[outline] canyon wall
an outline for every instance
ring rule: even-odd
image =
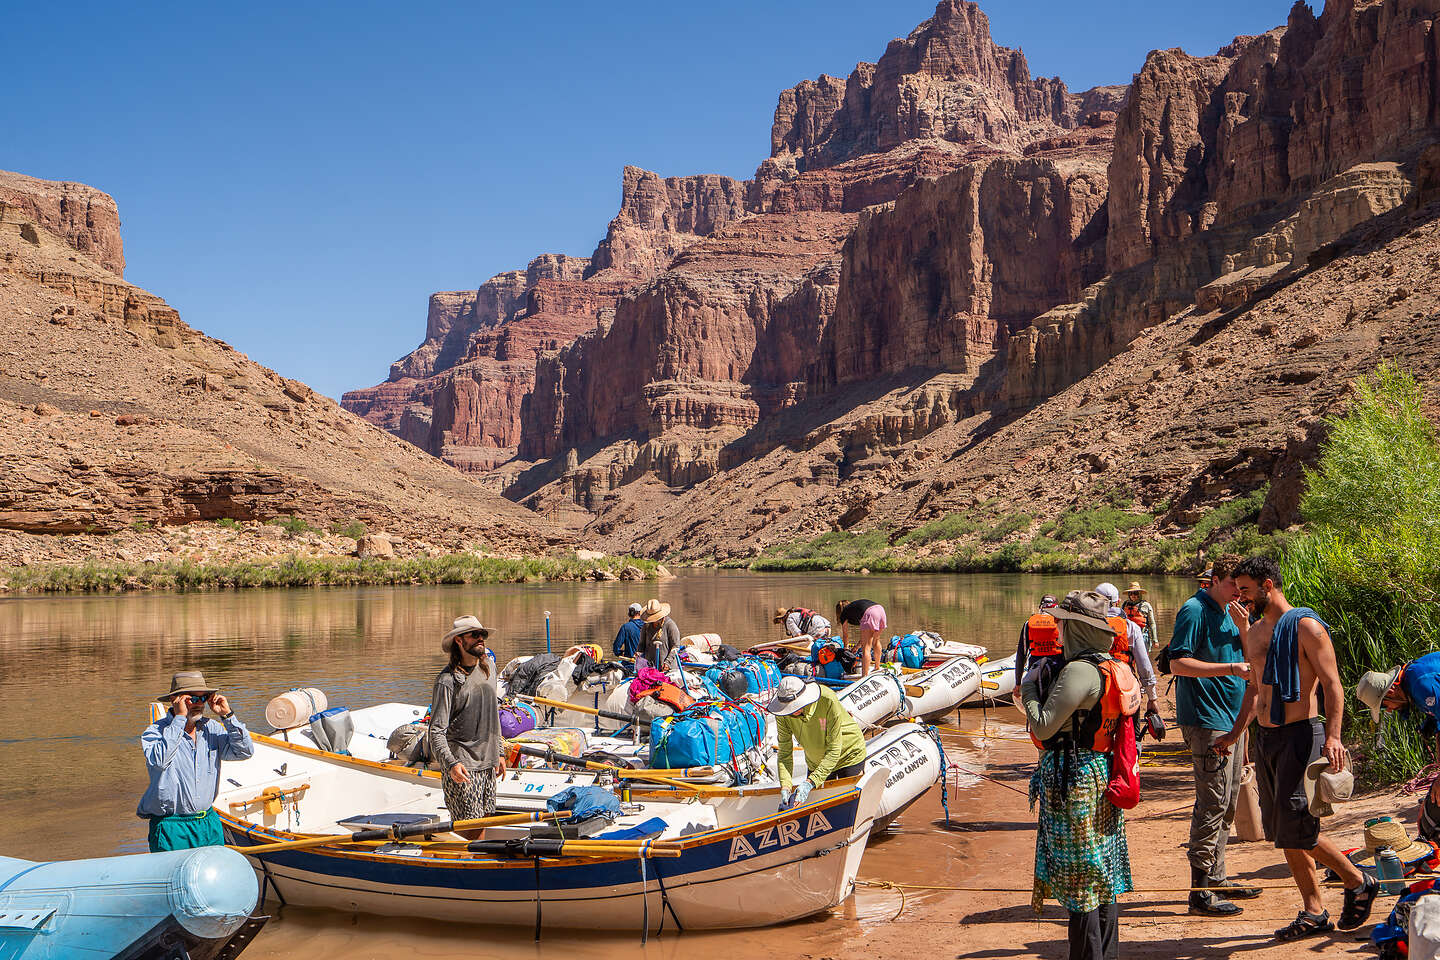
[[[11,207],[36,225],[92,259],[115,276],[123,277],[125,263],[117,204],[109,195],[84,184],[43,180],[7,171],[0,171],[0,209]]]

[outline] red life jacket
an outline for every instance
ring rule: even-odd
[[[1027,622],[1026,628],[1028,644],[1028,654],[1029,658],[1057,656],[1063,653],[1058,623],[1054,617],[1047,613],[1040,612],[1031,616]]]
[[[805,608],[790,608],[787,613],[799,613],[799,626],[800,634],[804,635],[809,633],[811,624],[815,613]]]
[[[1089,652],[1074,659],[1093,663],[1100,674],[1102,691],[1098,702],[1083,714],[1077,714],[1067,729],[1063,729],[1047,740],[1036,744],[1043,749],[1062,749],[1071,744],[1103,753],[1111,753],[1121,738],[1122,729],[1133,741],[1133,726],[1122,722],[1127,718],[1132,718],[1140,711],[1141,693],[1138,681],[1129,666],[1115,659]]]
[[[1117,616],[1106,618],[1115,636],[1110,652],[1111,656],[1129,667],[1133,667],[1133,657],[1128,630],[1129,621],[1124,617]]]

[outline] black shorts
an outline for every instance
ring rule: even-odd
[[[837,768],[826,780],[826,782],[851,777],[860,776],[864,772],[866,764],[865,759],[858,762],[847,766]]]
[[[1312,850],[1317,845],[1321,821],[1310,812],[1304,788],[1305,771],[1309,764],[1322,755],[1325,735],[1322,721],[1316,717],[1272,728],[1260,726],[1259,751],[1265,774],[1273,788],[1273,801],[1271,809],[1264,812],[1276,848],[1287,850]]]

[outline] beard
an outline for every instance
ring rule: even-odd
[[[1260,595],[1255,598],[1251,603],[1251,611],[1255,616],[1260,617],[1264,615],[1268,607],[1268,596]]]

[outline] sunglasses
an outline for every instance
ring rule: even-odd
[[[191,705],[195,705],[197,706],[206,703],[207,699],[206,697],[199,695],[190,695],[188,699]]]

